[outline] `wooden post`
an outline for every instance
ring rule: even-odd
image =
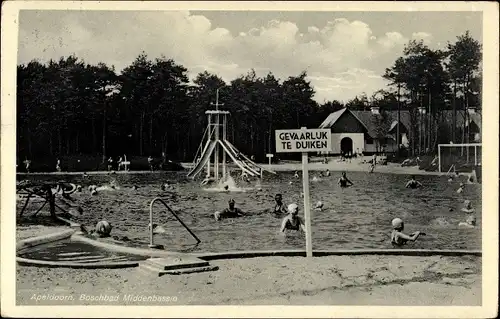
[[[306,257],[313,257],[312,248],[312,243],[311,222],[310,209],[309,186],[308,161],[308,153],[303,151],[302,156],[302,171],[303,183],[304,205],[304,213],[306,236]],[[300,129],[306,129],[304,126]]]
[[[475,166],[477,166],[477,145],[474,145],[474,154],[475,162]]]
[[[219,128],[220,122],[219,112],[214,116],[216,116],[215,127],[215,139],[216,141],[214,159],[214,177],[216,182],[218,182],[219,178],[219,144],[218,146],[219,141],[220,127]]]
[[[441,157],[440,154],[441,156],[440,148],[441,150],[441,145],[438,145],[438,171],[441,172]]]
[[[226,177],[226,153],[223,149],[222,156],[222,177],[225,181]],[[226,121],[227,119],[226,114],[223,114],[223,141],[225,142],[227,138],[226,136],[227,134],[226,125]]]
[[[208,114],[208,143],[210,143],[212,139],[211,136],[212,129],[211,128],[211,114]],[[211,155],[210,153],[207,163],[207,172],[206,177],[209,178],[210,178],[210,169],[211,171],[210,163],[210,159]]]
[[[56,217],[55,208],[56,210],[55,200],[55,196],[56,195],[52,194],[52,190],[50,186],[51,185],[45,185],[46,198],[49,203],[49,209],[51,217],[55,219]]]

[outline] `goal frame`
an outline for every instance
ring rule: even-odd
[[[474,162],[476,166],[478,165],[477,152],[477,147],[482,147],[482,143],[450,143],[446,144],[438,144],[438,170],[440,173],[442,172],[441,167],[441,148],[444,147],[444,148],[449,147],[474,147]]]

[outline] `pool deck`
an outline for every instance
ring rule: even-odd
[[[166,296],[175,297],[177,301],[145,303],[151,305],[364,305],[481,305],[481,257],[476,255],[456,256],[437,255],[415,256],[387,255],[349,255],[306,258],[274,255],[265,257],[248,253],[245,259],[220,259],[223,255],[212,254],[210,264],[217,267],[218,271],[177,276],[171,275],[160,277],[145,273],[138,268],[118,269],[79,269],[18,266],[16,300],[19,305],[96,305],[104,304],[121,305],[144,305],[144,302],[125,301],[121,299],[126,295]],[[44,294],[48,292],[59,295],[74,296],[73,300],[61,301],[33,300],[31,296]],[[97,295],[118,296],[119,302],[82,300],[81,295]],[[48,231],[46,237],[51,238]]]
[[[309,163],[308,168],[311,171],[324,171],[328,169],[333,172],[338,171],[369,172],[369,164],[361,163],[359,159],[353,159],[352,162],[343,162],[336,160],[330,160],[330,162],[326,164],[319,162],[313,162]],[[389,163],[386,165],[377,165],[373,173],[395,174],[418,175],[433,175],[437,176],[442,175],[446,175],[446,172],[428,171],[421,170],[416,166],[407,166],[403,167],[399,164]],[[277,164],[257,164],[266,170],[277,172],[302,171],[302,163],[298,161],[296,162],[288,162]],[[102,175],[125,174],[164,174],[166,171],[150,171],[146,170],[144,171],[89,171],[84,173],[91,175]],[[31,173],[17,172],[17,176],[42,175],[52,175],[56,176],[69,175],[82,175],[84,172],[35,172]],[[194,165],[191,163],[180,163],[187,171]],[[468,176],[471,173],[461,173],[460,175]],[[232,162],[228,167],[236,167]]]

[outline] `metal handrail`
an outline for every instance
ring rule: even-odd
[[[157,201],[161,202],[184,227],[193,237],[198,242],[196,243],[200,243],[201,241],[189,228],[178,216],[167,204],[164,200],[159,197],[156,197],[151,201],[150,206],[150,243],[149,247],[154,248],[152,247],[156,247],[154,244],[153,223],[153,209],[152,209],[155,202]]]

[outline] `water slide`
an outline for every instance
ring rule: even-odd
[[[243,161],[237,159],[237,156],[231,147],[224,142],[223,140],[219,140],[220,143],[223,148],[226,152],[239,168],[243,170],[246,173],[251,176],[259,176],[259,173],[254,170],[250,167]]]
[[[216,144],[216,142],[214,141],[210,141],[205,147],[203,152],[201,158],[191,171],[188,173],[188,177],[195,177],[201,170],[205,168],[210,157],[215,148]]]
[[[261,169],[262,169],[271,173],[276,174],[276,173],[270,170],[267,170],[263,168],[251,160],[246,156],[242,153],[237,150],[229,141],[225,140],[225,143],[232,149],[235,154],[239,154],[241,156],[245,159],[245,163],[250,166],[253,170],[257,171]]]

